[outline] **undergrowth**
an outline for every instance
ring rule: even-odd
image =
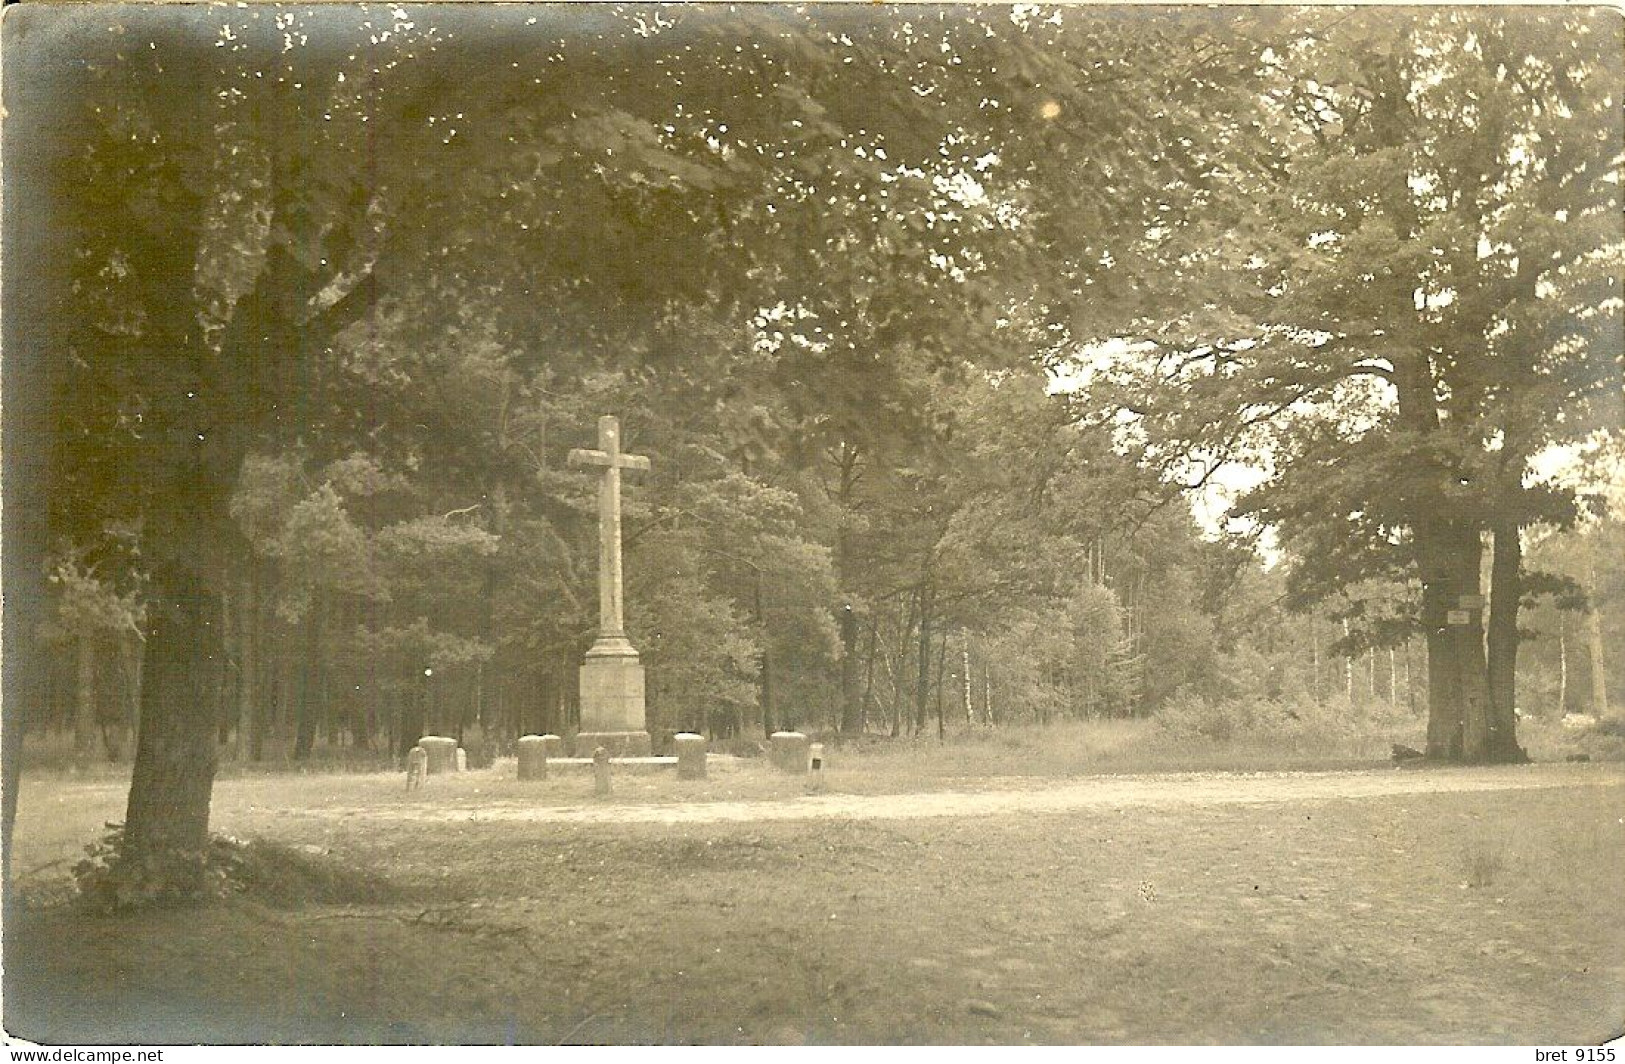
[[[1293,749],[1357,756],[1385,752],[1392,741],[1411,743],[1425,730],[1425,720],[1407,707],[1382,701],[1354,706],[1341,699],[1321,701],[1310,698],[1261,699],[1257,698],[1209,699],[1188,690],[1180,690],[1158,709],[1154,719],[1160,732],[1167,738],[1184,741],[1198,740],[1220,745],[1246,741],[1265,741]]]
[[[105,913],[141,908],[197,903],[240,895],[276,908],[296,908],[307,905],[374,904],[395,900],[400,891],[383,875],[351,865],[321,850],[295,847],[263,839],[241,840],[225,835],[214,835],[201,853],[173,853],[140,859],[127,854],[122,824],[109,824],[105,836],[86,848],[86,855],[73,868],[77,904],[88,911]]]

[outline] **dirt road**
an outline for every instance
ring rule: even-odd
[[[775,801],[721,801],[639,805],[598,804],[574,806],[531,805],[511,800],[456,805],[326,806],[291,811],[291,815],[330,819],[405,821],[523,822],[684,824],[834,819],[860,820],[987,816],[1006,813],[1302,802],[1433,793],[1530,790],[1580,786],[1625,787],[1625,766],[1556,764],[1467,769],[1386,769],[1330,772],[1202,773],[1095,777],[1047,785],[1012,780],[1010,788],[972,792],[946,791],[884,795],[820,794]]]

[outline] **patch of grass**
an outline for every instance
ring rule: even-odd
[[[1493,843],[1479,841],[1469,846],[1463,857],[1466,875],[1466,885],[1471,888],[1482,889],[1495,885],[1506,869],[1507,861],[1504,847]]]
[[[387,876],[359,866],[315,845],[295,846],[261,838],[245,841],[224,837],[216,839],[210,855],[229,892],[278,908],[291,909],[314,905],[379,905],[400,900],[405,893]]]
[[[1578,728],[1567,725],[1560,718],[1544,716],[1528,716],[1519,721],[1517,728],[1518,740],[1534,761],[1561,761],[1582,756],[1593,761],[1625,761],[1625,728],[1617,718],[1602,718],[1587,726]]]
[[[831,789],[871,793],[943,786],[1006,786],[1012,777],[1059,778],[1089,775],[1195,771],[1253,771],[1327,769],[1386,763],[1392,741],[1418,740],[1424,724],[1407,718],[1405,728],[1367,727],[1335,733],[1299,729],[1263,735],[1243,728],[1221,742],[1210,736],[1183,733],[1147,719],[1062,721],[1045,726],[1025,725],[973,728],[951,733],[940,743],[934,736],[891,740],[869,737],[857,742],[827,739]]]

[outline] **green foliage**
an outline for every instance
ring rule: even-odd
[[[270,546],[270,555],[279,561],[291,579],[281,606],[285,618],[294,622],[309,608],[311,595],[317,591],[382,598],[388,595],[375,566],[372,547],[363,531],[352,521],[332,484],[324,484],[288,510],[282,531]]]
[[[480,640],[462,637],[432,628],[427,619],[421,617],[404,627],[387,627],[375,630],[361,625],[354,632],[358,656],[375,664],[377,682],[386,687],[398,689],[416,682],[425,667],[444,673],[464,669],[489,661],[495,649]]]
[[[44,637],[57,642],[80,638],[102,638],[120,636],[140,636],[145,619],[145,608],[139,586],[123,592],[71,557],[57,565],[48,578],[56,597],[56,610],[44,626]]]
[[[750,719],[757,704],[757,681],[760,665],[760,637],[737,607],[710,592],[703,581],[694,575],[675,574],[659,583],[659,591],[645,608],[646,619],[636,626],[636,636],[649,677],[648,721],[651,732],[734,730],[737,721]]]

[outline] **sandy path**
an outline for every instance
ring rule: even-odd
[[[584,824],[678,824],[823,819],[890,819],[985,816],[1010,813],[1043,813],[1085,810],[1235,805],[1372,798],[1415,794],[1625,786],[1625,772],[1617,765],[1543,765],[1472,769],[1379,770],[1279,773],[1202,773],[1088,778],[1049,786],[977,792],[944,791],[885,795],[823,794],[776,801],[732,801],[639,805],[542,806],[507,803],[478,806],[321,807],[299,810],[292,815],[331,819],[351,818],[382,821],[541,822]]]

